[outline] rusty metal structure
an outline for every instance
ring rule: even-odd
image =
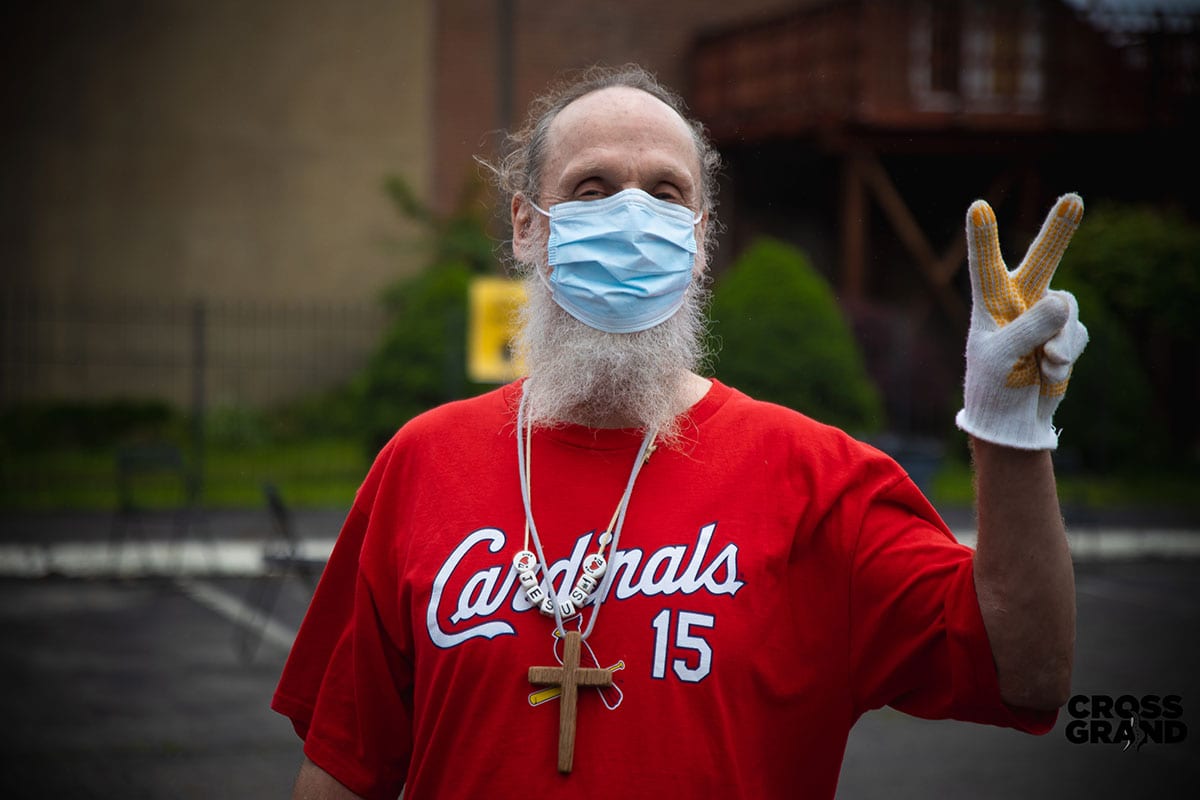
[[[1021,228],[1035,225],[1051,194],[1066,189],[1048,185],[1048,176],[1060,173],[1077,184],[1089,158],[1096,169],[1113,167],[1113,154],[1119,154],[1126,170],[1115,170],[1107,187],[1135,182],[1140,166],[1129,172],[1131,152],[1151,170],[1165,149],[1187,143],[1196,130],[1200,59],[1195,15],[1184,11],[1138,15],[1118,2],[1039,0],[850,0],[810,4],[782,17],[700,37],[691,58],[690,102],[736,170],[752,150],[773,147],[804,151],[835,165],[839,249],[836,282],[844,299],[852,301],[871,291],[869,213],[874,200],[937,306],[952,322],[966,323],[966,300],[952,284],[965,260],[965,246],[956,232],[943,247],[914,209],[959,161],[992,162],[991,176],[976,191],[997,205],[1014,195]],[[936,158],[936,166],[907,190],[893,178],[893,171],[920,157]]]
[[[973,199],[983,196],[997,209],[1004,252],[1014,266],[1057,194],[1077,190],[1090,205],[1108,200],[1147,202],[1200,213],[1192,188],[1198,175],[1189,154],[1200,130],[1200,42],[1196,0],[812,0],[782,15],[701,35],[690,53],[688,99],[695,114],[708,126],[727,163],[719,210],[726,225],[722,258],[738,253],[756,236],[771,235],[800,246],[834,286],[876,381],[884,390],[890,417],[900,430],[936,432],[959,394],[962,343],[970,308],[962,214]]]

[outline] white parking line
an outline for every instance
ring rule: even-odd
[[[264,561],[265,545],[262,541],[189,539],[185,541],[131,541],[122,543],[94,542],[60,542],[48,544],[0,544],[0,577],[42,577],[53,574],[68,577],[115,577],[124,578],[208,575],[233,577],[261,575],[266,569]],[[334,539],[304,540],[297,555],[306,559],[327,559],[333,548]]]
[[[252,625],[261,636],[261,641],[278,647],[285,651],[290,649],[295,638],[296,632],[278,622],[273,618],[252,607],[237,597],[208,582],[185,578],[177,578],[175,582],[185,593],[197,602],[231,621],[237,625],[245,626]]]
[[[1089,561],[1123,560],[1143,558],[1200,558],[1200,532],[1183,530],[1166,530],[1125,528],[1121,529],[1084,529],[1068,529],[1068,539],[1073,559],[1080,562]],[[977,530],[954,530],[955,538],[960,542],[974,549],[977,544]]]

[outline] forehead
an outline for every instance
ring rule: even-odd
[[[627,87],[611,87],[587,94],[564,107],[553,120],[548,131],[547,156],[543,174],[543,188],[551,187],[556,179],[576,166],[591,163],[611,163],[616,166],[644,171],[659,168],[685,172],[697,187],[700,181],[699,157],[690,128],[670,106],[644,91]]]

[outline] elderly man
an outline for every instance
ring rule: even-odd
[[[972,438],[978,481],[978,551],[961,546],[901,469],[887,457],[832,428],[699,375],[716,155],[677,97],[640,69],[591,70],[540,99],[497,172],[511,197],[513,250],[530,290],[521,339],[530,376],[486,395],[437,408],[407,423],[383,450],[359,491],[281,680],[273,707],[290,718],[306,744],[295,797],[439,798],[518,797],[832,797],[849,729],[862,713],[887,704],[922,717],[962,719],[1045,733],[1069,693],[1074,624],[1073,576],[1048,453],[1057,443],[1050,419],[1086,337],[1071,297],[1046,286],[1083,209],[1077,196],[1062,197],[1022,267],[1010,274],[1000,259],[994,217],[985,203],[970,207],[967,222],[975,306],[968,342],[965,402],[957,422]]]

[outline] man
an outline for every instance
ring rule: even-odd
[[[531,293],[521,335],[530,377],[489,394],[438,408],[409,422],[384,450],[360,489],[273,701],[306,741],[295,797],[470,797],[832,797],[849,728],[863,712],[888,704],[922,717],[972,720],[1045,733],[1069,693],[1074,629],[1073,576],[1048,453],[1057,441],[1049,420],[1086,338],[1071,297],[1045,288],[1083,208],[1074,195],[1061,199],[1023,267],[1010,276],[1000,259],[992,210],[978,202],[967,213],[975,308],[967,350],[966,402],[957,422],[972,436],[978,480],[978,551],[960,546],[905,474],[886,456],[794,411],[758,402],[698,373],[716,156],[677,98],[639,69],[592,70],[541,99],[497,173],[511,196],[513,250]]]

